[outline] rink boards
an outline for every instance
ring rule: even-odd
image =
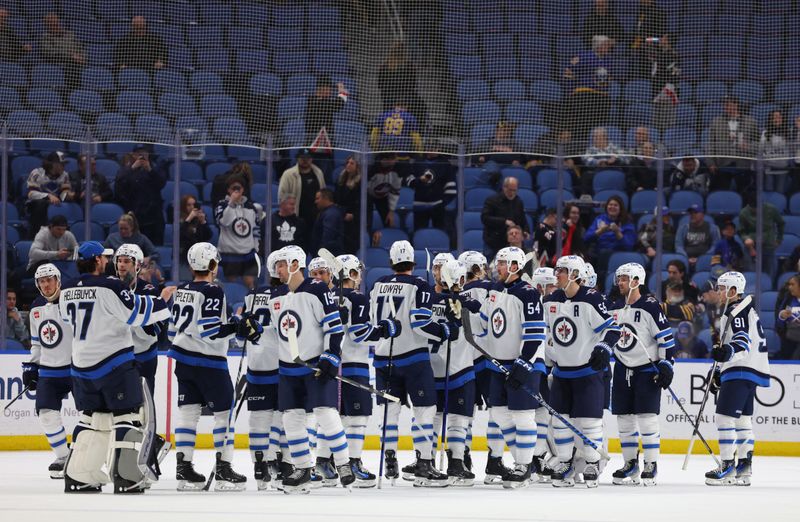
[[[771,363],[772,380],[770,388],[758,388],[754,417],[756,452],[761,455],[783,455],[800,456],[800,362]],[[49,449],[35,414],[35,392],[28,392],[0,416],[0,450]],[[692,416],[698,411],[706,375],[710,366],[710,362],[690,360],[677,362],[672,388]],[[662,449],[663,453],[681,453],[686,451],[692,428],[666,390],[662,402],[661,423]],[[161,433],[172,432],[176,405],[177,384],[171,370],[171,360],[160,354],[155,397],[158,417],[157,427]],[[21,363],[29,358],[28,352],[3,352],[0,356],[0,405],[4,406],[22,391]],[[485,449],[487,413],[481,410],[476,417],[473,428],[474,448]],[[410,409],[404,408],[400,424],[400,449],[411,449]],[[244,407],[236,423],[236,447],[247,448],[248,412]],[[211,447],[212,416],[203,416],[199,425],[197,442],[199,447]],[[365,448],[376,450],[379,446],[379,415],[372,415]],[[68,434],[78,421],[79,414],[70,397],[62,410]],[[708,423],[713,423],[713,405],[708,405],[700,429],[707,439],[716,439],[716,430]],[[611,451],[619,451],[616,423],[613,416],[606,412],[606,434],[611,437],[610,446]],[[229,368],[232,375],[237,371],[239,355],[230,355]],[[705,451],[699,442],[693,449],[697,453]]]

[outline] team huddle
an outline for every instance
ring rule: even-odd
[[[408,241],[395,241],[390,250],[391,274],[378,279],[368,295],[359,292],[365,269],[355,255],[332,256],[324,250],[306,266],[306,252],[294,245],[272,252],[267,259],[268,283],[249,292],[240,313],[230,317],[223,289],[215,282],[220,255],[211,243],[195,243],[186,254],[194,279],[159,291],[137,277],[144,257],[137,245],[125,244],[114,252],[88,240],[78,248],[78,279],[63,284],[57,267],[46,263],[34,274],[39,296],[31,309],[32,358],[23,368],[23,383],[36,393],[36,410],[56,459],[50,467],[50,477],[63,479],[67,493],[96,492],[111,482],[115,493],[142,493],[158,479],[168,446],[156,432],[153,398],[159,333],[166,327],[179,390],[175,438],[177,490],[245,490],[247,477],[232,469],[234,426],[238,408],[247,403],[253,477],[259,490],[273,487],[291,495],[330,486],[369,488],[400,477],[419,487],[470,487],[476,480],[470,453],[474,413],[479,407],[488,409],[487,439],[489,450],[483,483],[516,490],[537,481],[561,488],[581,484],[594,489],[609,460],[602,416],[606,408],[617,416],[624,463],[612,476],[613,484],[657,484],[660,442],[659,418],[662,390],[672,388],[674,337],[657,299],[644,293],[646,270],[636,262],[620,266],[614,275],[621,297],[613,303],[594,288],[597,278],[591,265],[575,255],[559,258],[554,268],[524,269],[530,260],[518,247],[501,248],[491,268],[482,253],[438,254],[430,265],[434,284],[414,275],[414,248]],[[756,386],[769,386],[769,370],[763,330],[739,272],[728,272],[718,278],[718,291],[725,306],[707,389],[717,395],[716,418],[720,449],[718,466],[704,475],[708,485],[750,485],[753,446],[752,415]],[[207,478],[193,466],[196,433],[203,406],[213,413],[216,464]],[[373,394],[381,421],[381,459],[376,475],[361,460],[368,421],[373,414]],[[401,408],[411,407],[415,461],[401,468],[397,456]],[[81,414],[69,448],[59,409],[70,391]],[[231,381],[226,354],[233,338],[244,350],[239,369],[243,391]],[[103,275],[111,255],[117,277]],[[375,386],[370,385],[370,366],[374,367]],[[512,460],[503,461],[506,446]]]

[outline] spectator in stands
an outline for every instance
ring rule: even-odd
[[[406,101],[398,100],[391,109],[379,115],[371,132],[370,142],[373,150],[390,151],[398,151],[397,160],[406,165],[410,158],[409,153],[423,150],[423,144],[417,120],[412,113],[408,111]],[[405,175],[406,171],[401,173]]]
[[[0,61],[5,62],[15,62],[22,58],[25,54],[30,52],[32,48],[30,44],[22,43],[19,37],[11,27],[8,22],[9,18],[9,12],[5,9],[0,9]]]
[[[422,158],[413,165],[412,175],[405,178],[405,184],[414,190],[414,230],[425,228],[430,226],[444,230],[449,230],[445,218],[445,207],[457,196],[456,183],[456,170],[449,159],[441,156],[433,144]]]
[[[91,176],[91,200],[92,204],[104,202],[113,202],[113,192],[109,183],[106,177],[96,171],[96,159],[92,156],[88,156],[90,162]],[[71,182],[76,201],[80,204],[84,202],[86,183],[86,167],[87,155],[81,153],[78,158],[78,173],[71,175]]]
[[[778,304],[778,311],[776,322],[776,331],[781,339],[781,349],[778,358],[789,360],[795,360],[800,359],[800,275],[793,275],[787,283],[788,293]]]
[[[167,173],[161,165],[151,161],[149,151],[142,146],[134,150],[130,158],[131,163],[124,163],[117,176],[115,184],[116,199],[126,212],[133,212],[137,217],[139,230],[156,245],[163,245],[165,221],[161,191],[166,185]]]
[[[309,149],[302,149],[297,157],[297,164],[283,172],[279,183],[278,196],[279,202],[288,197],[294,197],[296,202],[296,214],[307,224],[314,224],[317,213],[314,202],[317,192],[326,186],[325,178],[320,168],[314,165]]]
[[[159,36],[148,31],[145,18],[141,16],[134,16],[131,21],[131,31],[118,41],[114,49],[114,64],[120,69],[130,67],[152,70],[162,69],[167,64],[167,47]]]
[[[637,156],[648,155],[654,156],[654,154],[647,154],[645,147],[648,143],[652,148],[652,141],[650,135],[650,128],[643,126],[639,126],[634,129],[634,140],[632,153]]]
[[[372,208],[377,210],[384,225],[388,227],[400,227],[395,213],[401,186],[401,179],[396,169],[397,157],[395,153],[384,153],[379,156],[377,161],[369,168],[367,186],[369,204],[368,221],[371,226]]]
[[[133,213],[129,212],[120,216],[118,222],[118,231],[109,234],[104,243],[104,247],[113,249],[115,251],[123,244],[135,244],[140,247],[145,257],[144,265],[147,265],[150,258],[158,261],[159,255],[152,241],[146,235],[141,232],[136,216]]]
[[[361,166],[354,156],[349,156],[336,181],[335,194],[335,201],[344,211],[345,248],[347,252],[355,252],[359,250],[360,246],[361,195]]]
[[[572,203],[568,203],[564,205],[563,215],[562,236],[562,256],[571,255],[578,255],[585,258],[586,254],[583,241],[586,232],[581,220],[581,214],[580,207]]]
[[[674,167],[669,176],[667,184],[667,193],[684,190],[696,192],[704,196],[708,193],[710,178],[709,172],[698,158],[692,157],[683,157]]]
[[[735,240],[736,230],[735,224],[728,219],[723,225],[721,229],[721,238],[714,246],[712,264],[720,264],[726,267],[726,270],[745,271],[745,261],[744,252],[739,242]]]
[[[305,130],[307,138],[313,141],[311,149],[316,163],[326,174],[330,174],[333,150],[332,139],[336,139],[334,135],[334,115],[343,109],[348,99],[349,94],[343,82],[338,82],[336,96],[333,95],[332,82],[329,76],[320,76],[317,80],[314,96],[309,97],[306,107],[305,118]]]
[[[729,190],[731,181],[735,180],[737,189],[742,192],[748,189],[754,180],[751,169],[751,161],[741,158],[754,156],[757,152],[756,147],[759,138],[757,124],[751,116],[741,114],[738,98],[731,96],[726,96],[723,100],[723,106],[724,114],[713,119],[711,123],[707,153],[710,158],[709,169],[712,175],[710,185],[710,190]]]
[[[672,48],[670,37],[665,34],[660,37],[651,38],[643,44],[643,55],[646,60],[645,66],[649,73],[649,77],[651,81],[654,106],[653,122],[660,131],[675,125],[675,117],[676,107],[679,101],[677,85],[680,78],[680,71],[677,52]],[[683,121],[678,124],[685,124]]]
[[[544,217],[535,227],[533,239],[533,250],[540,261],[540,266],[553,265],[555,260],[556,244],[557,238],[556,233],[557,221],[557,212],[555,208],[547,208]]]
[[[225,198],[227,194],[227,182],[229,177],[234,176],[238,176],[244,178],[244,194],[248,199],[252,199],[251,195],[251,191],[253,183],[253,175],[251,165],[245,161],[241,161],[234,164],[231,169],[223,173],[216,175],[212,183],[211,201],[215,203]]]
[[[705,220],[705,215],[702,208],[696,204],[688,208],[689,218],[688,222],[680,225],[677,231],[675,245],[675,252],[687,256],[689,263],[690,270],[693,270],[699,256],[710,253],[720,239],[720,232],[717,225]]]
[[[386,61],[380,66],[377,76],[378,87],[381,93],[384,109],[391,109],[398,100],[405,100],[405,105],[417,119],[425,120],[426,110],[424,103],[418,94],[416,68],[413,62],[409,59],[405,43],[399,40],[393,43],[389,51]],[[397,150],[411,150],[409,149],[393,149]]]
[[[609,4],[609,0],[595,0],[592,10],[588,13],[584,22],[582,32],[585,44],[587,47],[592,45],[593,38],[598,35],[604,35],[610,39],[612,45],[623,40],[624,34],[622,27],[613,9]]]
[[[47,223],[48,207],[52,205],[60,206],[62,202],[72,202],[75,198],[75,193],[72,188],[69,175],[65,170],[64,153],[53,151],[42,162],[42,167],[33,169],[28,177],[27,184],[28,189],[26,206],[30,216],[30,233],[31,237],[35,236],[41,227]]]
[[[179,271],[180,280],[188,280],[192,278],[187,259],[188,249],[194,244],[200,242],[209,242],[212,236],[212,231],[207,221],[208,217],[195,197],[191,195],[185,195],[181,197],[180,210],[180,235],[179,258],[180,262]]]
[[[25,319],[21,314],[17,307],[17,291],[9,287],[6,292],[6,309],[7,313],[6,330],[3,336],[8,339],[12,339],[20,342],[26,348],[30,346],[29,329]]]
[[[563,162],[563,166],[571,177],[573,185],[577,184],[579,180],[578,173],[582,164],[581,157],[586,148],[584,144],[572,139],[573,135],[570,130],[558,128],[553,128],[541,139],[541,150],[553,158],[549,165],[556,170],[558,166],[557,156],[561,155],[564,157]]]
[[[778,109],[769,113],[766,129],[762,132],[760,140],[761,151],[765,160],[764,181],[764,190],[786,193],[789,186],[789,175],[791,153],[789,149],[789,130],[782,114]]]
[[[344,226],[343,211],[339,206],[335,204],[335,196],[332,190],[326,188],[320,190],[316,195],[315,201],[318,211],[318,215],[312,231],[312,252],[316,252],[321,248],[326,248],[334,255],[340,255],[345,253],[344,246]]]
[[[657,217],[654,215],[652,219],[641,227],[638,232],[637,250],[647,255],[650,260],[654,259],[656,255],[657,227]],[[669,211],[669,207],[663,205],[662,210],[662,252],[673,252],[675,249],[675,230]]]
[[[258,250],[258,236],[263,214],[261,204],[251,202],[244,194],[245,179],[241,176],[231,176],[228,180],[228,195],[215,206],[215,218],[220,230],[220,235],[218,247],[221,259],[220,264],[227,280],[232,281],[242,278],[244,283],[248,288],[252,288],[258,273],[258,262],[256,258]]]
[[[522,159],[521,155],[514,152],[521,150],[514,138],[514,133],[516,126],[511,122],[500,120],[495,127],[495,134],[488,144],[488,147],[491,153],[482,155],[477,159],[480,165],[490,160],[500,164],[509,165],[520,166]]]
[[[647,141],[636,149],[636,156],[630,159],[630,167],[626,171],[626,184],[629,195],[642,190],[652,190],[656,189],[657,183],[657,166],[655,146],[651,142]]]
[[[83,46],[71,31],[67,31],[62,27],[58,17],[55,13],[48,13],[44,18],[45,31],[39,43],[38,51],[45,62],[61,65],[65,71],[65,79],[69,88],[78,88],[80,69],[86,64],[86,56]]]
[[[506,245],[508,227],[519,226],[523,232],[523,239],[527,239],[530,234],[522,200],[517,195],[519,182],[515,177],[508,177],[504,180],[501,192],[486,199],[481,215],[481,220],[484,226],[483,236],[484,242],[488,250],[487,257],[492,258],[497,251]]]
[[[613,195],[606,201],[605,212],[596,218],[584,235],[584,241],[593,251],[593,255],[600,258],[596,266],[603,267],[607,265],[608,258],[613,251],[633,251],[636,239],[636,231],[622,199],[618,195]],[[602,271],[598,268],[598,275]]]
[[[635,56],[635,61],[637,69],[637,76],[641,78],[646,78],[652,73],[648,68],[649,62],[645,50],[647,44],[654,44],[653,39],[667,36],[666,25],[666,17],[663,11],[657,4],[655,0],[640,0],[636,23],[635,37],[632,46]]]
[[[788,258],[785,261],[783,268],[783,272],[800,272],[800,245],[795,247]]]
[[[38,267],[42,264],[49,262],[67,261],[72,259],[75,251],[78,247],[78,243],[73,233],[68,230],[67,219],[62,215],[55,215],[50,219],[48,227],[42,226],[37,232],[30,248],[28,264],[26,268],[28,277],[32,277]]]
[[[525,236],[520,226],[515,225],[508,227],[506,234],[506,244],[503,246],[511,247],[515,247],[519,248],[527,253],[531,250],[526,246]]]
[[[777,269],[776,264],[775,250],[783,241],[785,222],[779,210],[773,205],[765,201],[762,205],[762,243],[761,247],[762,265],[762,270],[774,278]],[[757,196],[754,191],[744,192],[743,199],[745,205],[741,210],[739,216],[739,234],[744,243],[747,254],[744,259],[750,270],[755,270],[755,258],[758,254],[756,247],[756,214]]]
[[[610,53],[612,45],[611,40],[605,35],[595,35],[592,39],[592,51],[583,51],[571,59],[569,66],[564,71],[563,76],[570,94],[567,102],[569,115],[567,121],[572,124],[573,135],[578,139],[585,139],[589,129],[607,124],[611,103],[608,90],[610,83],[614,78],[613,69],[613,63]]]
[[[679,324],[684,321],[692,322],[695,314],[695,304],[686,296],[684,287],[681,283],[669,280],[666,284],[666,296],[664,301],[661,306],[670,324],[674,328],[678,328]]]
[[[286,246],[297,245],[307,249],[306,225],[304,221],[296,215],[296,199],[292,196],[287,196],[280,201],[278,210],[273,214],[271,222],[272,230],[271,250],[275,251]]]
[[[704,359],[709,357],[709,347],[695,335],[694,329],[692,323],[688,321],[682,321],[677,325],[675,337],[677,341],[675,357],[676,358]]]
[[[667,267],[668,280],[662,282],[662,290],[661,295],[666,297],[669,284],[675,284],[681,287],[682,293],[690,303],[697,304],[698,300],[698,290],[690,282],[687,277],[685,264],[681,260],[673,259],[668,262]]]
[[[581,176],[581,189],[583,194],[591,194],[593,191],[592,183],[595,172],[607,168],[620,168],[627,164],[628,160],[625,151],[609,140],[607,130],[603,127],[598,127],[592,130],[592,140],[583,157],[583,163],[587,168],[582,171]]]

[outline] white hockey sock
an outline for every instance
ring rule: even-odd
[[[335,464],[338,466],[349,463],[348,444],[340,415],[336,409],[328,407],[319,407],[314,409],[319,426],[318,440],[326,442],[326,448],[332,455]]]
[[[524,410],[520,411],[510,411],[516,430],[516,445],[517,453],[515,457],[516,464],[530,464],[532,460],[535,446],[537,441],[537,429],[534,410]]]
[[[312,467],[312,461],[307,426],[307,416],[305,410],[301,409],[293,409],[284,411],[283,416],[283,423],[286,435],[288,448],[288,455],[284,453],[284,459],[288,456],[291,462],[298,468],[304,469]]]
[[[399,434],[398,429],[398,423],[401,406],[399,403],[391,402],[384,403],[384,408],[388,408],[384,445],[386,450],[392,450],[397,451]],[[383,431],[383,426],[381,426],[381,431]]]
[[[542,456],[546,454],[548,450],[547,435],[548,427],[550,420],[550,415],[546,408],[540,407],[535,410],[535,418],[537,430],[537,439],[533,454],[537,456]]]
[[[321,458],[330,458],[332,454],[328,440],[324,436],[324,432],[322,427],[318,419],[318,423],[316,429],[316,457]]]
[[[256,462],[255,452],[261,451],[267,456],[270,446],[270,424],[273,412],[272,410],[249,411],[249,446],[252,462]]]
[[[437,412],[435,415],[433,425],[433,451],[434,453],[438,452],[439,448],[440,438],[443,445],[445,441],[445,436],[442,432],[443,416],[443,412]],[[413,431],[416,427],[412,425],[412,429]]]
[[[416,406],[412,408],[413,414],[414,424],[412,424],[412,433],[415,450],[420,451],[420,459],[427,460],[432,459],[433,442],[434,436],[433,423],[436,412],[436,406],[432,406],[418,407]]]
[[[660,451],[660,432],[658,415],[652,414],[641,414],[637,415],[639,428],[641,433],[643,451],[645,462],[657,462]]]
[[[454,459],[463,460],[467,441],[468,425],[471,418],[455,414],[449,414],[447,421],[447,442],[446,449],[450,450]]]
[[[228,462],[232,461],[234,445],[235,429],[230,418],[231,425],[229,427],[229,420],[231,409],[219,412],[214,412],[214,426],[213,433],[214,447],[217,452],[222,452],[222,460]],[[228,432],[227,440],[225,436],[226,427]],[[225,446],[223,449],[223,442]]]
[[[516,431],[513,419],[507,407],[503,406],[499,406],[495,407],[492,407],[490,411],[491,417],[498,427],[505,443],[508,447],[514,461],[517,462],[516,435]]]
[[[288,441],[285,430],[283,426],[283,412],[275,412],[280,416],[281,424],[279,440],[279,446],[283,460],[288,463],[293,464],[293,461],[290,453]]]
[[[360,459],[362,455],[365,439],[365,435],[369,417],[365,416],[346,416],[341,418],[345,428],[346,437],[348,444],[350,458]]]
[[[197,404],[182,405],[178,407],[178,412],[175,431],[176,451],[184,454],[184,461],[191,461],[193,457],[193,453],[195,448],[196,430],[201,414],[201,405]]]
[[[747,458],[749,452],[753,451],[754,445],[754,439],[752,425],[752,416],[748,415],[743,415],[735,422],[736,430],[736,437],[737,455],[739,459]]]
[[[318,442],[317,437],[318,436],[317,429],[317,420],[314,412],[306,414],[306,424],[307,434],[309,442],[309,446],[312,453],[316,454],[317,442]]]
[[[63,458],[68,456],[69,452],[67,445],[66,433],[59,410],[43,409],[38,412],[40,423],[50,446],[53,450],[58,458]]]
[[[497,423],[490,419],[487,428],[487,443],[491,457],[502,457],[504,452],[505,444],[503,436]],[[491,414],[491,408],[489,412]]]
[[[604,438],[603,429],[603,420],[591,418],[576,418],[577,425],[584,435],[595,443],[598,447],[602,447]],[[583,451],[584,458],[587,463],[592,462],[598,462],[601,458],[598,450],[585,443],[584,442]]]
[[[618,415],[617,421],[623,458],[625,462],[636,458],[639,446],[639,434],[637,430],[637,417],[634,415]]]
[[[472,417],[469,417],[469,420],[468,425],[466,429],[466,438],[465,447],[467,448],[471,448],[473,439],[472,432]]]
[[[559,461],[566,462],[571,459],[574,446],[574,436],[571,430],[557,417],[553,416],[552,420],[553,434],[556,451]],[[565,419],[569,420],[568,415],[562,415]]]
[[[277,459],[277,452],[280,451],[281,445],[282,423],[281,419],[282,417],[282,413],[276,410],[272,410],[272,416],[270,420],[270,430],[269,445],[267,453],[267,460],[271,461]],[[284,437],[284,444],[285,442],[285,435]]]
[[[733,460],[736,447],[736,419],[727,415],[716,414],[716,421],[718,432],[720,452],[720,456],[722,460]]]

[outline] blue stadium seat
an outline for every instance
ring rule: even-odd
[[[463,215],[463,230],[483,230],[483,224],[481,220],[481,213],[473,211],[466,211]]]
[[[8,87],[0,87],[0,111],[6,112],[18,109],[21,105],[19,94],[16,89]]]
[[[368,247],[366,253],[364,262],[365,266],[372,268],[379,267],[388,267],[389,263],[389,256],[387,251],[382,248],[372,247]]]
[[[474,125],[470,131],[470,143],[473,149],[475,150],[488,148],[491,141],[495,134],[496,126],[495,124],[481,124],[479,125]]]
[[[709,280],[711,275],[709,271],[696,271],[693,275],[690,280],[692,284],[693,284],[699,289],[703,288],[703,287]],[[664,263],[663,266],[667,266]]]
[[[712,261],[713,254],[702,254],[704,255],[698,256],[695,267],[695,271],[710,271],[712,266],[711,260]]]
[[[310,27],[323,27],[327,26],[334,27],[339,27],[340,23],[340,9],[337,7],[317,4],[308,9],[308,22]]]
[[[16,156],[11,161],[11,172],[14,179],[27,178],[31,171],[42,166],[42,158],[33,156]]]
[[[703,198],[699,193],[691,191],[676,191],[671,194],[669,201],[670,212],[683,214],[687,212],[688,208],[695,204],[700,206],[700,208],[705,208]]]
[[[701,110],[700,123],[701,127],[707,131],[714,118],[723,114],[723,107],[721,103],[708,103],[701,106]]]
[[[228,73],[230,69],[230,51],[226,48],[215,48],[205,48],[197,49],[195,53],[194,66],[196,70],[204,70],[222,74]]]
[[[27,104],[30,108],[39,112],[47,113],[62,110],[63,108],[63,103],[60,95],[52,89],[42,88],[33,88],[28,91],[27,98]]]
[[[125,68],[120,71],[117,80],[118,89],[123,90],[133,90],[147,92],[150,90],[150,76],[147,71],[136,68]]]
[[[756,272],[742,272],[747,282],[745,289],[745,294],[751,294],[755,293],[757,276]],[[772,291],[772,279],[767,273],[761,272],[761,291]]]
[[[32,245],[32,241],[23,240],[21,241],[17,241],[14,246],[14,250],[16,255],[17,265],[26,267],[29,261],[29,253]]]
[[[627,193],[622,190],[610,189],[605,190],[601,190],[594,193],[593,200],[598,201],[605,202],[613,196],[621,198],[626,208],[629,207],[628,198]],[[595,207],[595,212],[600,213],[604,212],[604,208]]]
[[[540,192],[540,208],[557,208],[558,189],[551,189]],[[574,196],[570,190],[564,190],[562,193],[562,200],[565,202],[574,199]]]
[[[381,278],[387,276],[393,275],[394,272],[390,268],[386,267],[372,267],[368,268],[365,280],[367,291],[370,291],[376,282]]]
[[[205,174],[204,176],[207,181],[212,181],[219,175],[227,173],[232,167],[232,163],[226,162],[216,162],[212,163],[208,163],[205,168]]]
[[[490,96],[489,87],[485,80],[470,79],[459,82],[457,91],[460,99],[463,101],[469,101],[488,100]]]
[[[77,221],[83,220],[83,214],[82,207],[75,203],[62,202],[60,205],[49,205],[47,213],[49,219],[56,215],[62,215],[71,223]]]
[[[515,102],[525,99],[525,87],[523,83],[517,80],[500,80],[495,82],[492,89],[494,97],[499,101],[504,103],[511,102]]]
[[[794,80],[788,80],[778,83],[775,87],[773,98],[773,102],[786,105],[800,103],[800,81]]]
[[[760,308],[762,312],[771,312],[776,310],[777,305],[778,291],[769,291],[767,292],[763,292],[759,300]]]
[[[476,71],[480,70],[480,58],[476,55],[457,55],[449,57],[450,71],[455,80],[462,79],[473,79],[476,75]]]
[[[652,90],[652,86],[650,80],[635,80],[627,83],[623,90],[623,98],[625,102],[632,103],[647,103],[651,102],[653,97]]]
[[[245,144],[250,142],[246,124],[240,118],[216,118],[213,124],[213,136],[216,141],[227,144],[230,143]]]
[[[742,198],[737,192],[729,191],[716,191],[710,193],[706,200],[706,212],[712,216],[721,215],[737,216],[742,207]]]
[[[519,167],[506,167],[501,170],[501,175],[503,180],[509,177],[513,177],[517,178],[519,188],[529,189],[533,189],[530,173],[526,169]]]
[[[223,284],[223,288],[227,303],[230,305],[237,303],[243,302],[248,290],[246,286],[242,284],[234,282],[227,281]]]
[[[127,139],[132,133],[131,123],[129,118],[121,113],[100,113],[95,127],[96,131],[96,137],[101,140],[112,141],[121,141]]]
[[[236,30],[228,31],[228,47],[234,49],[252,49],[261,50],[265,48],[266,42],[265,31],[263,27],[238,26]]]
[[[536,184],[540,192],[550,189],[558,189],[558,171],[554,169],[543,169],[538,172],[536,176]],[[570,173],[565,170],[563,174],[563,188],[571,191],[572,187],[572,181]]]
[[[497,192],[488,188],[477,187],[467,191],[465,195],[465,210],[476,211],[482,211],[486,199],[497,194]]]
[[[741,77],[742,62],[740,56],[735,55],[723,57],[708,57],[707,71],[708,77],[718,78],[723,81],[730,82],[737,80]]]
[[[658,193],[654,190],[644,190],[633,193],[630,202],[630,212],[634,214],[654,214],[657,203],[657,197]],[[664,198],[664,203],[666,203],[666,198]]]
[[[199,54],[209,49],[223,48],[223,32],[222,27],[215,25],[196,25],[192,24],[185,27],[186,40],[189,47],[195,49]]]
[[[652,126],[653,118],[653,110],[651,104],[637,103],[633,103],[625,106],[625,120],[629,126]]]
[[[108,227],[118,222],[119,218],[125,211],[118,205],[114,203],[98,203],[91,207],[91,217],[92,221],[98,223],[104,227]]]
[[[476,43],[474,34],[457,32],[459,33],[453,33],[449,32],[444,35],[444,47],[447,55],[468,54],[472,54],[476,52]]]
[[[517,59],[513,56],[501,56],[497,57],[483,56],[483,74],[484,78],[499,79],[507,78],[512,79],[517,76]]]
[[[79,115],[73,112],[54,112],[48,117],[47,124],[47,128],[52,135],[69,139],[81,139],[86,137],[86,128]]]
[[[597,172],[596,172],[592,181],[594,192],[605,190],[626,190],[625,177],[624,172],[617,170],[602,170]]]
[[[562,95],[562,91],[561,87],[557,82],[550,80],[540,80],[532,81],[529,91],[529,97],[534,101],[541,103],[557,103],[561,101]]]
[[[535,149],[540,139],[549,133],[549,127],[542,125],[524,125],[518,125],[514,132],[514,138],[520,149],[524,151],[531,151]]]
[[[262,96],[272,96],[276,97],[280,96],[282,89],[282,85],[280,79],[276,76],[272,74],[260,74],[252,77],[250,81],[250,91],[251,95]]]
[[[236,55],[236,70],[241,74],[260,74],[269,72],[269,52],[265,50],[253,49],[240,49]]]
[[[670,155],[679,155],[685,153],[695,147],[697,140],[697,134],[694,129],[687,127],[673,127],[666,130],[664,134],[663,142]]]
[[[499,107],[496,103],[488,101],[472,101],[464,104],[463,109],[463,116],[464,124],[468,126],[478,124],[496,124],[500,117]]]
[[[77,113],[89,116],[95,116],[104,110],[102,98],[98,92],[91,90],[73,90],[69,96],[68,103],[71,109]]]
[[[524,188],[520,188],[517,193],[518,197],[522,200],[524,206],[524,210],[530,213],[537,212],[539,208],[539,203],[537,195],[533,190]]]
[[[322,52],[313,53],[313,71],[319,75],[330,75],[347,74],[349,71],[349,62],[347,53],[343,52]]]
[[[191,195],[196,199],[200,200],[199,192],[196,186],[187,181],[180,181],[180,196]],[[167,181],[164,187],[161,191],[162,198],[166,205],[170,204],[173,200],[174,188],[174,181]]]
[[[282,52],[274,51],[272,62],[274,71],[279,74],[285,75],[303,73],[308,71],[311,62],[307,52],[294,52],[288,51]]]
[[[448,235],[442,230],[434,228],[425,228],[414,231],[412,243],[417,249],[427,249],[438,252],[450,250],[450,240]]]
[[[400,229],[396,228],[384,228],[381,232],[381,238],[379,242],[379,246],[388,250],[394,242],[402,240],[408,240],[408,234],[404,231]]]
[[[84,89],[98,91],[102,92],[107,91],[111,91],[115,89],[115,84],[113,75],[110,69],[103,67],[90,67],[85,69],[81,73],[81,84]]]
[[[780,259],[784,259],[789,257],[792,253],[796,247],[800,246],[800,237],[794,233],[785,233],[783,239],[784,240],[780,244],[775,251],[775,255]]]
[[[403,212],[409,212],[413,211],[414,205],[414,190],[408,187],[401,187],[396,205],[396,210]]]
[[[194,98],[186,94],[166,92],[159,98],[158,105],[159,112],[169,118],[176,118],[184,116],[191,116],[196,114],[196,107]]]
[[[28,88],[27,75],[24,68],[18,64],[6,63],[0,63],[0,84],[10,87],[19,88]]]
[[[645,267],[648,266],[648,260],[645,255],[637,252],[613,252],[609,258],[607,272],[615,272],[618,267],[627,263],[638,263]]]
[[[149,94],[143,92],[131,91],[122,91],[117,95],[116,102],[117,111],[128,116],[136,116],[151,113],[153,112],[153,101]]]
[[[483,230],[466,230],[463,235],[463,245],[465,250],[475,250],[479,252],[484,252],[485,246],[483,239]]]
[[[534,102],[522,101],[507,104],[505,111],[505,119],[516,124],[541,124],[543,120],[541,110],[538,104]]]
[[[727,87],[725,83],[721,81],[701,81],[695,86],[694,95],[694,102],[699,103],[711,103],[720,102],[727,93]]]
[[[752,80],[740,80],[733,85],[731,93],[735,96],[744,104],[750,105],[761,102],[764,97],[764,89],[762,83]]]
[[[275,50],[290,50],[298,48],[298,43],[302,43],[304,40],[302,30],[296,28],[294,24],[291,28],[279,27],[274,27],[269,29],[267,38],[268,48]],[[304,46],[300,45],[301,49]]]
[[[238,118],[240,115],[236,101],[231,97],[227,95],[215,94],[210,94],[202,97],[200,101],[200,114],[206,117],[212,118],[229,117],[233,117]]]
[[[213,94],[224,94],[225,90],[223,86],[223,81],[221,76],[215,72],[203,71],[196,71],[191,74],[189,78],[189,88],[192,93],[199,96]]]
[[[782,193],[778,192],[768,192],[764,191],[763,194],[764,201],[773,205],[781,214],[785,213],[787,206],[787,200],[786,196]]]
[[[266,27],[269,23],[270,17],[270,11],[267,5],[255,2],[245,2],[237,3],[236,16],[236,25],[241,26],[254,26],[260,28]]]
[[[168,47],[168,63],[170,68],[179,71],[188,71],[192,69],[192,60],[190,48],[184,46]]]
[[[279,120],[285,120],[301,118],[305,117],[307,99],[302,96],[285,96],[278,102],[277,115]]]
[[[39,64],[31,67],[30,78],[30,86],[37,88],[48,88],[61,89],[64,85],[64,74],[63,69],[60,65],[44,64]]]
[[[85,232],[85,221],[77,221],[71,224],[70,230],[79,243],[88,240],[92,240],[102,242],[106,239],[106,234],[104,228],[99,224],[93,221],[90,224],[90,237],[86,239]]]
[[[171,143],[174,139],[172,127],[164,117],[156,114],[148,114],[140,116],[136,119],[135,130],[137,137],[141,140],[147,142],[152,142]]]

